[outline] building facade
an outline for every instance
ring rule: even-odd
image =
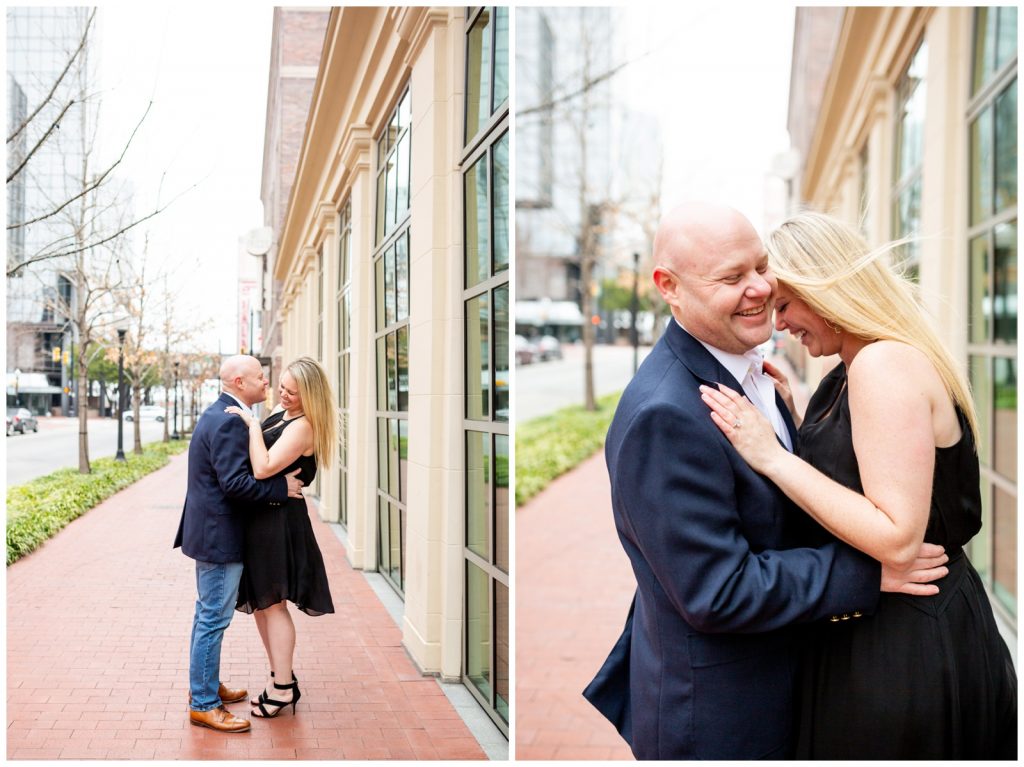
[[[317,76],[329,13],[327,8],[274,7],[273,14],[270,71],[268,90],[261,191],[265,226],[269,231],[269,245],[246,249],[247,255],[239,256],[243,262],[248,258],[256,263],[257,299],[249,298],[249,305],[256,304],[252,324],[260,329],[261,343],[246,346],[268,361],[268,372],[273,383],[281,369],[281,326],[273,309],[280,301],[282,282],[274,277],[278,244],[291,191]],[[253,274],[253,262],[239,268],[244,281]],[[240,318],[247,288],[240,283],[238,300]],[[262,239],[264,233],[255,233],[256,239]],[[261,251],[263,256],[251,256]]]
[[[403,600],[402,634],[406,650],[424,673],[462,681],[507,736],[509,690],[509,46],[508,8],[344,8],[330,10],[292,186],[276,242],[272,278],[282,286],[271,312],[281,331],[280,356],[284,363],[300,355],[315,356],[329,373],[342,417],[340,460],[318,480],[320,516],[346,527],[348,557],[354,567],[379,572]]]
[[[987,584],[1003,627],[1015,636],[1017,608],[1017,16],[1016,8],[898,8],[797,9],[789,130],[802,160],[794,202],[834,213],[861,226],[870,243],[878,244],[908,235],[916,238],[898,258],[920,285],[922,297],[944,341],[968,371],[979,418],[984,525],[969,547],[970,557]],[[820,376],[820,366],[807,365],[811,384]],[[820,70],[828,76],[816,83],[814,73]]]
[[[613,67],[614,29],[612,8],[522,8],[517,10],[516,39],[517,88],[516,263],[516,294],[524,319],[544,315],[535,327],[568,339],[578,339],[583,316],[551,311],[537,301],[567,302],[582,304],[581,266],[583,247],[595,247],[581,242],[584,216],[602,230],[608,219],[607,203],[611,200],[614,144],[613,133],[612,87],[608,74]]]

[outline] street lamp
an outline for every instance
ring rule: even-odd
[[[124,368],[123,364],[124,360],[123,349],[126,332],[126,328],[122,327],[117,328],[119,346],[118,369],[118,416],[117,449],[115,460],[121,462],[125,462],[126,458],[123,449],[123,428],[124,384]]]
[[[174,387],[173,391],[174,401],[174,413],[173,417],[174,429],[171,439],[177,440],[181,438],[181,436],[178,431],[178,377],[179,361],[176,360],[173,364],[174,366]]]
[[[638,350],[639,340],[637,324],[637,316],[639,307],[638,294],[639,253],[634,252],[633,257],[633,288],[631,302],[631,340],[633,347],[633,374],[636,375],[638,368]]]

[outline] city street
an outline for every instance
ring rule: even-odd
[[[7,486],[17,485],[64,467],[78,467],[78,420],[74,418],[39,417],[39,429],[37,433],[16,434],[6,437],[7,463]],[[117,423],[115,419],[90,419],[88,423],[89,459],[115,456],[117,448]],[[143,444],[161,440],[163,436],[163,423],[152,420],[141,421]],[[130,453],[134,444],[134,423],[125,422],[123,441],[125,451]]]
[[[569,406],[583,404],[583,367],[584,349],[582,343],[562,345],[563,359],[516,366],[515,399],[515,423],[522,423]],[[594,345],[594,376],[596,397],[622,390],[633,376],[633,347],[627,346]],[[651,347],[640,347],[638,356],[641,363]]]

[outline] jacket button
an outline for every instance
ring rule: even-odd
[[[840,619],[839,616],[834,615],[829,618],[830,623],[831,622],[839,622]]]
[[[844,614],[840,617],[842,621],[846,621],[850,619],[850,615],[848,614]]]
[[[859,611],[855,611],[852,615],[854,618],[858,618],[862,617],[863,613]]]

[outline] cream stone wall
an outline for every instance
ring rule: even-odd
[[[421,670],[458,680],[462,669],[463,534],[463,428],[462,177],[459,165],[462,131],[465,8],[345,8],[333,10],[292,195],[285,221],[275,276],[285,282],[280,309],[285,362],[301,354],[317,355],[317,296],[316,249],[323,243],[325,256],[324,368],[337,388],[337,282],[340,211],[350,201],[352,221],[350,297],[352,310],[349,416],[347,553],[352,566],[373,571],[377,566],[377,468],[374,251],[376,139],[405,88],[410,87],[412,119],[408,488],[403,643]],[[320,513],[324,519],[338,519],[339,472],[333,466],[321,476]]]

